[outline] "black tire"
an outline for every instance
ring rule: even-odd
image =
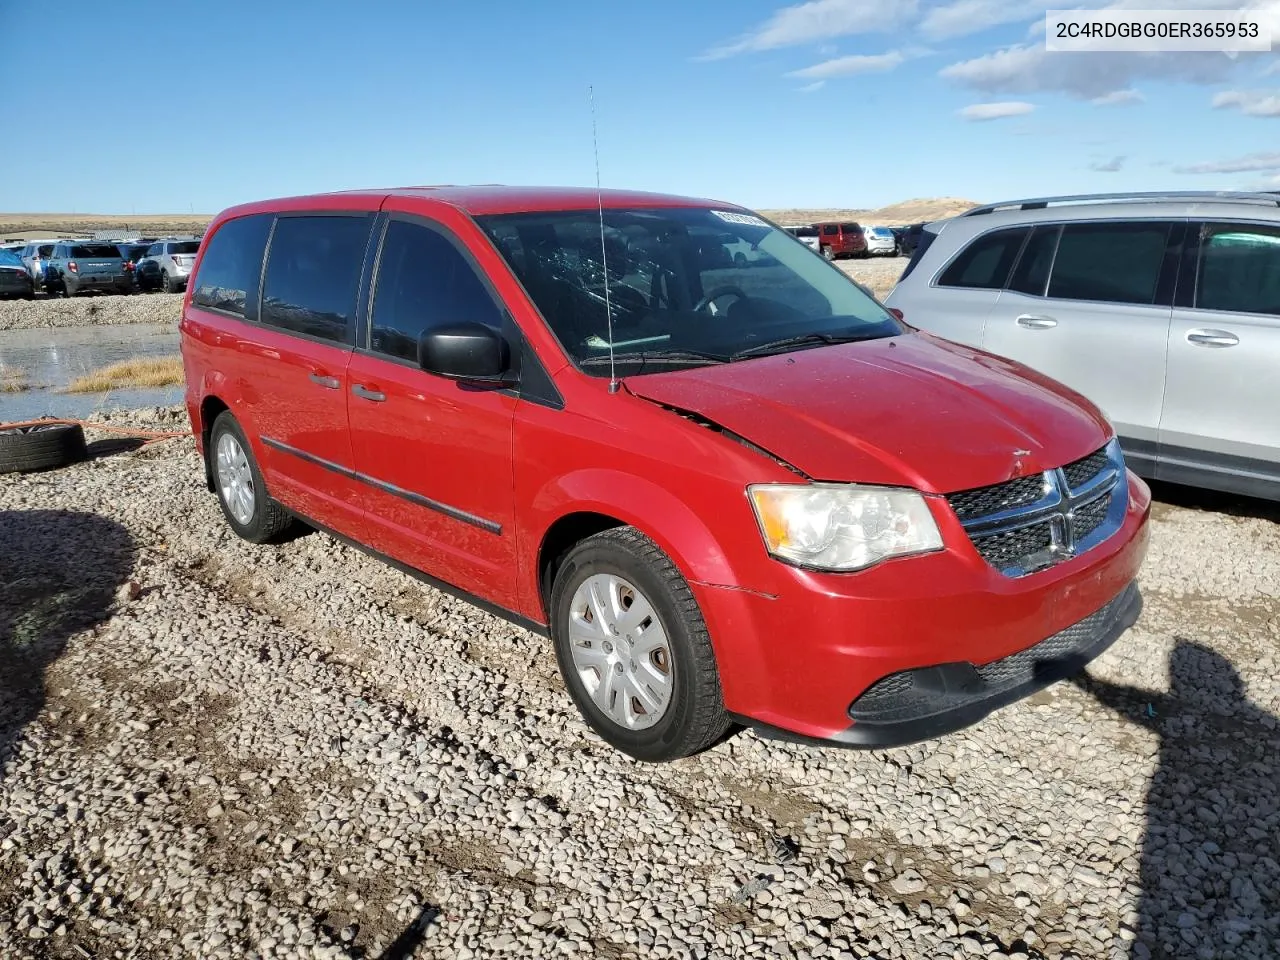
[[[83,429],[77,424],[49,424],[19,428],[0,428],[0,473],[35,471],[66,466],[83,460],[88,456]]]
[[[73,286],[70,280],[69,280],[64,277],[62,281],[62,293],[64,297],[70,298],[76,296],[79,292],[77,287]]]
[[[234,532],[243,539],[258,544],[271,542],[281,538],[296,522],[295,517],[268,495],[262,475],[246,436],[231,412],[225,410],[214,420],[206,453],[218,500],[224,516]],[[227,433],[233,435],[243,451],[251,473],[254,493],[254,509],[247,523],[241,523],[232,513],[225,498],[222,486],[218,481],[216,467],[216,452],[220,438]]]
[[[167,271],[162,271],[161,278],[161,284],[164,292],[169,293],[177,292]]]
[[[829,261],[834,261],[835,257],[835,254],[830,246],[823,246],[821,249],[822,256]]]
[[[611,529],[583,540],[565,554],[556,572],[550,599],[552,637],[561,674],[573,700],[588,725],[610,745],[644,763],[670,761],[701,752],[716,743],[731,725],[725,709],[715,657],[705,623],[689,585],[669,557],[649,538],[630,526]],[[568,627],[572,601],[577,588],[591,575],[610,573],[628,580],[649,600],[666,633],[671,653],[672,692],[665,713],[648,729],[630,730],[614,722],[595,704],[573,666]]]

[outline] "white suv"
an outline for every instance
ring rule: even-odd
[[[1023,363],[1077,390],[1100,406],[1116,426],[1129,464],[1144,476],[1280,500],[1280,294],[1280,195],[1199,193],[1115,194],[1046,198],[987,205],[926,226],[915,254],[886,304],[913,326]]]

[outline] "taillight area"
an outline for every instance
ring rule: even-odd
[[[903,311],[897,308],[887,307],[887,312],[894,316],[897,320],[906,322]]]
[[[68,270],[72,273],[78,273],[78,264],[74,261],[69,261],[67,267],[68,265]]]

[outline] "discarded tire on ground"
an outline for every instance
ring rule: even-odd
[[[83,429],[77,424],[52,423],[12,427],[0,426],[0,473],[33,471],[64,466],[84,460],[87,454]]]

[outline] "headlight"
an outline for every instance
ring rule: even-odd
[[[923,497],[915,491],[843,484],[818,484],[798,485],[766,484],[747,487],[768,551],[776,557],[805,566],[835,571],[856,571],[889,557],[926,552],[942,548],[941,535]]]

